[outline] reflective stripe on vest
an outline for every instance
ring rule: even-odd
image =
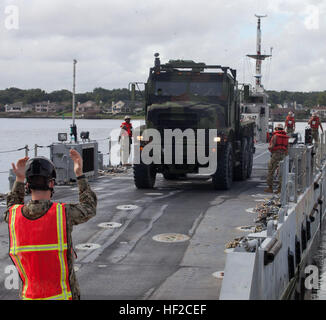
[[[67,242],[65,209],[63,204],[53,203],[48,212],[38,219],[30,220],[23,216],[22,211],[23,205],[15,205],[9,209],[9,221],[10,249],[9,254],[19,273],[23,283],[22,298],[28,300],[44,299],[65,300],[73,299],[72,298],[69,282],[69,276],[67,258]]]
[[[276,141],[274,147],[270,150],[273,152],[280,150],[285,151],[288,149],[288,140],[289,138],[284,131],[278,131],[274,133],[273,136],[276,136]]]

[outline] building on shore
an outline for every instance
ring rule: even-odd
[[[320,105],[313,107],[311,110],[311,112],[317,112],[320,117],[324,119],[326,119],[326,106],[318,106]]]
[[[52,113],[59,112],[64,110],[64,106],[58,104],[54,102],[47,101],[43,101],[43,102],[34,103],[35,112],[40,113]]]
[[[25,104],[22,102],[15,102],[17,103],[9,104],[5,105],[5,112],[10,113],[19,113],[32,112],[34,111],[34,107],[33,105]]]
[[[143,103],[138,101],[133,101],[127,100],[123,101],[119,100],[121,101],[115,102],[113,100],[111,107],[111,113],[109,109],[108,111],[109,113],[116,114],[133,114],[139,112],[143,110]]]
[[[99,105],[95,102],[90,100],[84,103],[78,103],[76,108],[76,112],[78,113],[95,114],[100,113],[101,109]]]

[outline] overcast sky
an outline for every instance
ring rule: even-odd
[[[72,90],[72,62],[75,57],[78,61],[77,68],[77,92],[92,91],[96,86],[110,89],[127,87],[129,82],[136,81],[143,82],[147,80],[149,68],[153,65],[155,52],[159,52],[163,63],[171,59],[184,59],[228,66],[238,69],[238,80],[253,83],[254,61],[245,56],[256,51],[256,23],[255,13],[269,15],[262,22],[262,51],[268,53],[273,46],[273,59],[263,63],[263,83],[266,89],[275,90],[306,91],[316,91],[325,90],[326,28],[325,22],[326,0],[1,0],[0,9],[0,89],[11,87],[27,88],[39,88],[49,91],[64,89]],[[15,6],[19,11],[18,20],[14,13],[13,8],[7,6]]]

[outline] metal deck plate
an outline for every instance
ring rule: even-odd
[[[123,225],[121,223],[113,222],[104,222],[97,225],[99,226],[99,227],[107,229],[112,229],[119,228]]]
[[[171,233],[167,233],[165,234],[160,234],[153,237],[153,240],[160,242],[173,243],[180,242],[184,242],[189,240],[191,238],[188,236],[183,234]]]
[[[134,205],[122,205],[115,207],[119,210],[126,210],[124,211],[134,210],[138,208],[138,206]]]

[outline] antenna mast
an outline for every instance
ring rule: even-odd
[[[272,56],[272,52],[271,50],[271,55],[262,55],[261,52],[261,18],[264,18],[268,16],[266,15],[256,15],[258,14],[254,15],[258,18],[257,33],[257,46],[256,44],[257,53],[254,55],[247,55],[247,56],[256,60],[256,76],[255,74],[256,82],[256,90],[257,92],[263,90],[263,87],[261,83],[262,75],[262,61]]]
[[[71,130],[70,134],[72,142],[78,143],[77,132],[77,127],[75,123],[75,111],[76,107],[75,98],[76,80],[76,67],[77,61],[75,58],[73,61],[73,86],[72,105],[72,125],[70,126]]]

